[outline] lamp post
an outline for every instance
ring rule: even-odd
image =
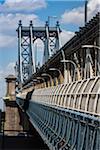
[[[61,71],[57,68],[51,68],[48,70],[53,71],[58,71],[60,76],[61,78],[62,76],[62,75]],[[60,82],[61,84],[61,80],[60,78]]]
[[[57,68],[51,68],[48,70],[53,71],[58,71],[60,75],[62,75],[61,71]]]
[[[73,79],[75,80],[75,74],[77,70],[77,67],[75,63],[71,60],[64,60],[66,59],[60,61],[63,63],[69,63],[73,64],[73,65],[75,69],[75,71]],[[70,81],[70,77],[68,75],[68,69],[67,72],[67,79],[65,76],[65,80],[66,79],[64,83],[66,83]]]
[[[94,48],[94,50],[97,50],[95,49],[99,50],[98,52],[96,51],[95,52],[95,75],[100,75],[100,52],[100,46],[92,45],[82,45],[82,48],[86,48],[87,51],[86,52],[86,62],[88,58],[89,56],[90,60],[89,64],[88,66],[87,61],[85,65],[85,66],[90,67],[90,70],[88,72],[90,73],[89,77],[92,77],[93,75],[93,71],[91,63],[93,63],[92,58],[90,53],[90,49],[93,48]],[[85,78],[86,76],[86,67],[85,69]]]
[[[95,48],[100,50],[100,47],[95,45],[82,45],[82,48]]]
[[[38,79],[43,80],[41,81],[45,82],[45,79],[41,77],[35,77]]]
[[[31,80],[34,82],[38,82],[38,80],[36,79]]]
[[[64,66],[64,83],[68,82],[67,81],[66,75],[67,73],[66,66],[66,62],[65,61],[63,62]],[[61,49],[62,59],[65,60],[65,54],[63,49]]]
[[[35,79],[33,79],[32,82],[35,83],[33,82],[38,83],[39,83],[39,80]],[[36,87],[38,87],[37,85]]]
[[[37,77],[37,79],[42,80],[44,84],[44,88],[45,86],[46,88],[45,79],[41,77]]]
[[[53,86],[52,78],[51,75],[47,74],[48,73],[44,73],[40,75],[43,76],[48,76],[50,79],[51,86]]]

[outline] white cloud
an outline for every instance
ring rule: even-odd
[[[62,14],[61,18],[61,22],[64,24],[72,24],[83,25],[84,21],[84,6],[82,7],[75,8],[71,10],[67,10]],[[88,20],[90,20],[95,14],[96,13],[99,11],[100,11],[100,0],[89,0],[88,5]]]
[[[6,92],[6,83],[5,79],[9,74],[13,74],[14,76],[15,72],[14,70],[15,62],[11,62],[4,68],[3,69],[0,65],[0,97],[1,97],[5,96]]]
[[[2,96],[3,98],[6,94],[6,90],[7,86],[6,88],[6,82],[5,78],[10,74],[14,74],[13,75],[15,74],[14,68],[15,64],[14,62],[11,62],[4,68],[3,69],[1,65],[0,68],[0,109],[3,109],[4,105],[3,101],[2,100]]]
[[[4,2],[8,4],[11,3],[17,3],[25,1],[26,0],[7,0]]]
[[[74,24],[78,24],[83,23],[83,18],[84,16],[83,11],[84,11],[82,7],[80,7],[76,9],[77,8],[75,8],[70,11],[71,10],[67,11],[67,9],[61,17],[61,23],[67,24],[65,23],[69,24],[74,23]]]
[[[26,0],[28,1],[22,0],[6,0],[4,4],[0,4],[0,12],[5,13],[16,13],[20,12],[24,13],[22,12],[27,13],[32,13],[36,10],[42,8],[46,8],[46,4],[45,0]]]
[[[13,45],[14,43],[15,45],[16,39],[14,36],[4,35],[0,35],[0,48],[8,47],[8,44],[11,48]]]
[[[90,13],[97,11],[95,10],[100,11],[100,0],[89,0],[88,6],[88,10],[92,12]]]
[[[4,68],[0,67],[0,79],[2,79],[6,77],[10,74],[15,74],[14,65],[15,67],[15,62],[11,62]]]
[[[38,19],[40,18],[36,15],[34,14],[22,14],[18,13],[14,14],[10,13],[6,14],[1,13],[3,14],[0,14],[0,32],[4,32],[2,33],[6,32],[6,34],[8,29],[11,33],[11,29],[13,32],[16,32],[16,29],[18,25],[19,20],[22,20],[23,25],[29,25],[30,20],[33,20],[33,22],[35,25],[39,25],[44,23]]]
[[[0,97],[3,97],[6,93],[5,89],[6,89],[5,76],[4,71],[2,70],[0,70]]]
[[[17,45],[17,35],[16,28],[17,30],[19,20],[22,20],[22,24],[25,26],[26,25],[30,26],[29,25],[30,20],[32,20],[34,25],[37,26],[44,24],[41,20],[39,20],[38,16],[34,14],[0,14],[0,44],[1,42],[0,47],[4,48],[2,47],[8,47],[9,45],[9,48],[15,45]]]
[[[75,35],[75,33],[70,31],[62,30],[62,32],[60,36],[61,43],[61,47],[62,46],[68,41]]]
[[[14,71],[15,63],[16,62],[10,62],[5,69],[5,75],[8,76],[10,74],[15,74],[15,69]]]
[[[44,44],[42,40],[41,39],[37,39],[34,43],[34,48],[38,50],[39,51],[43,51],[44,49]]]

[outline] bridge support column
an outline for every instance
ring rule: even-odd
[[[21,130],[21,126],[19,124],[20,118],[19,120],[19,115],[17,106],[16,101],[16,96],[15,91],[16,79],[13,75],[9,75],[6,79],[7,85],[7,92],[6,96],[4,100],[6,105],[5,116],[5,124],[4,131],[5,129],[5,134],[10,135],[14,135],[19,134],[14,130]]]

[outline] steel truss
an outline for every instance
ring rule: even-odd
[[[57,21],[56,27],[49,27],[48,23],[47,21],[45,27],[33,27],[32,21],[30,21],[30,25],[31,26],[27,27],[22,26],[22,24],[20,20],[19,22],[19,26],[17,30],[18,34],[18,68],[18,82],[21,83],[25,83],[25,81],[29,79],[32,75],[32,74],[36,72],[35,57],[35,52],[33,48],[34,43],[38,38],[42,40],[44,44],[44,48],[43,63],[45,63],[49,58],[52,55],[58,50],[59,50],[59,34],[61,31],[59,25],[59,24]]]

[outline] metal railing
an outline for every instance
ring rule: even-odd
[[[72,83],[62,84],[55,86],[39,89],[35,89],[33,93],[29,104],[29,108],[25,111],[29,117],[29,119],[44,141],[48,146],[51,150],[99,150],[100,144],[100,76],[96,76],[98,77],[93,77],[91,78],[73,82]],[[17,102],[22,109],[24,108],[19,104],[22,104],[25,94],[24,92],[23,97],[21,93],[17,97]]]

